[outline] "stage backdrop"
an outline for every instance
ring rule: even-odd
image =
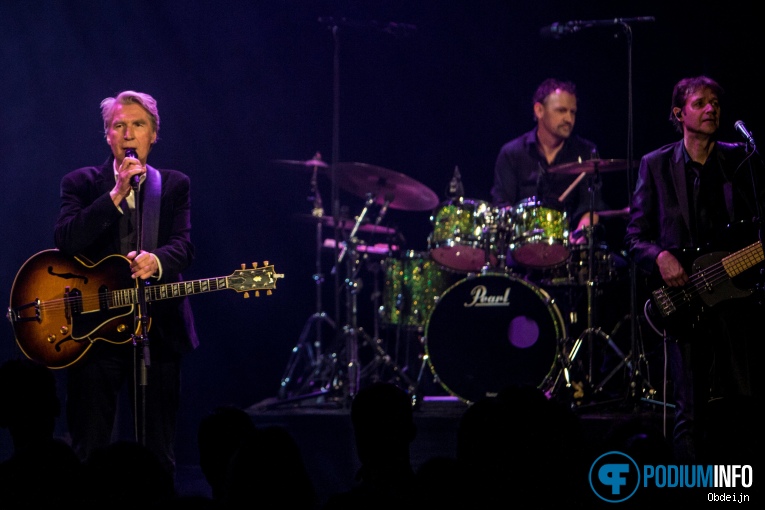
[[[59,180],[67,170],[103,162],[109,155],[99,111],[100,100],[127,88],[149,92],[158,100],[162,129],[149,163],[183,171],[191,177],[193,235],[197,257],[185,275],[188,280],[230,274],[244,264],[271,262],[284,276],[271,296],[247,299],[230,290],[191,297],[202,345],[186,358],[178,447],[180,463],[196,462],[196,428],[201,417],[216,405],[230,403],[245,407],[276,395],[293,347],[323,294],[321,308],[340,326],[349,323],[346,265],[335,266],[331,250],[317,254],[316,229],[299,217],[312,211],[311,171],[303,167],[278,165],[273,160],[308,160],[318,152],[326,162],[359,162],[406,174],[445,201],[449,181],[458,167],[467,198],[488,201],[494,160],[500,145],[532,127],[531,95],[541,80],[552,76],[575,81],[580,89],[576,132],[599,143],[601,158],[629,159],[636,166],[640,154],[677,139],[668,121],[671,87],[681,77],[705,73],[719,80],[731,96],[723,112],[722,133],[726,139],[740,139],[732,124],[741,118],[756,136],[763,122],[758,70],[763,48],[760,21],[744,3],[726,2],[702,10],[696,2],[438,1],[279,1],[237,0],[193,3],[169,0],[36,2],[7,0],[0,3],[1,118],[0,127],[0,216],[3,220],[0,290],[8,297],[17,271],[36,252],[53,247],[52,230],[58,207]],[[390,210],[382,223],[396,229],[397,246],[427,255],[431,211]],[[317,178],[326,216],[342,209],[353,217],[363,211],[364,197],[341,190],[324,170]],[[359,267],[358,321],[369,331],[379,259]],[[600,192],[613,209],[626,207],[634,173],[626,171],[605,175]],[[543,27],[575,20],[605,20],[604,26],[583,29],[556,39],[539,35]],[[20,356],[9,325],[1,330],[0,360]],[[619,252],[624,223],[609,224],[608,238],[613,250]],[[654,21],[630,23],[630,31],[607,20],[654,16]],[[326,281],[317,291],[317,260]],[[323,347],[330,353],[339,346],[328,340]],[[62,416],[58,433],[67,434]],[[11,447],[3,435],[4,454]]]

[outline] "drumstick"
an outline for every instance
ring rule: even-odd
[[[583,179],[587,172],[582,172],[572,183],[561,195],[558,199],[559,202],[563,202],[570,193],[579,183]]]

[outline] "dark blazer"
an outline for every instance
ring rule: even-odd
[[[647,273],[651,273],[656,269],[655,262],[660,251],[694,248],[690,226],[686,163],[682,139],[649,153],[641,158],[635,190],[630,205],[630,220],[627,226],[625,239],[626,245],[637,266]],[[718,142],[710,157],[717,158],[724,177],[724,191],[729,224],[752,221],[758,214],[752,182],[753,172],[755,180],[761,182],[758,186],[760,204],[765,203],[765,190],[762,185],[762,161],[757,154],[746,163],[745,144]],[[745,246],[742,239],[741,249]]]
[[[83,167],[67,173],[62,179],[60,188],[61,206],[54,230],[54,245],[63,253],[82,256],[94,263],[109,255],[120,253],[120,222],[123,214],[114,206],[108,192],[114,187],[113,156],[101,166]],[[189,266],[194,256],[194,248],[190,239],[190,179],[184,174],[175,170],[157,169],[161,177],[161,193],[157,243],[157,248],[151,251],[157,256],[162,267],[162,276],[158,283],[175,283],[183,280],[181,272]],[[156,301],[152,303],[150,309],[151,325],[149,329],[149,337],[153,346],[159,344],[178,353],[189,352],[199,345],[188,297]]]

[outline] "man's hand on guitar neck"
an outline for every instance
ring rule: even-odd
[[[139,255],[134,251],[130,251],[126,256],[130,262],[130,266],[133,279],[140,278],[144,280],[156,275],[158,279],[161,274],[159,261],[155,255],[145,251],[141,251]]]
[[[656,262],[662,278],[667,285],[671,287],[677,287],[685,285],[689,282],[689,278],[683,267],[675,256],[667,250],[663,250],[657,257]]]

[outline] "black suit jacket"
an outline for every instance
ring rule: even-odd
[[[95,263],[109,255],[120,253],[120,222],[123,215],[113,203],[109,194],[115,183],[112,156],[101,166],[83,167],[68,173],[62,178],[60,190],[61,206],[54,230],[54,245],[63,253],[82,256]],[[175,170],[157,169],[161,177],[161,193],[157,242],[157,248],[151,251],[158,257],[162,267],[162,276],[158,283],[172,283],[182,281],[182,272],[193,262],[194,248],[190,238],[190,179],[184,174]],[[156,301],[151,304],[150,312],[151,324],[148,335],[152,345],[178,353],[189,352],[198,346],[198,340],[188,297]],[[142,192],[147,188],[142,185]]]
[[[684,141],[680,140],[649,153],[641,158],[635,190],[630,204],[630,220],[626,229],[626,245],[637,266],[647,273],[654,273],[656,258],[661,251],[694,248],[691,235],[686,163],[683,148]],[[759,213],[756,203],[765,204],[765,188],[763,184],[763,167],[761,158],[756,154],[746,162],[745,144],[718,142],[710,157],[716,157],[725,179],[724,191],[730,224],[745,222],[753,223]],[[742,239],[739,248],[743,248],[750,241]],[[755,192],[759,192],[759,198],[755,199]],[[753,177],[758,187],[753,187]]]

